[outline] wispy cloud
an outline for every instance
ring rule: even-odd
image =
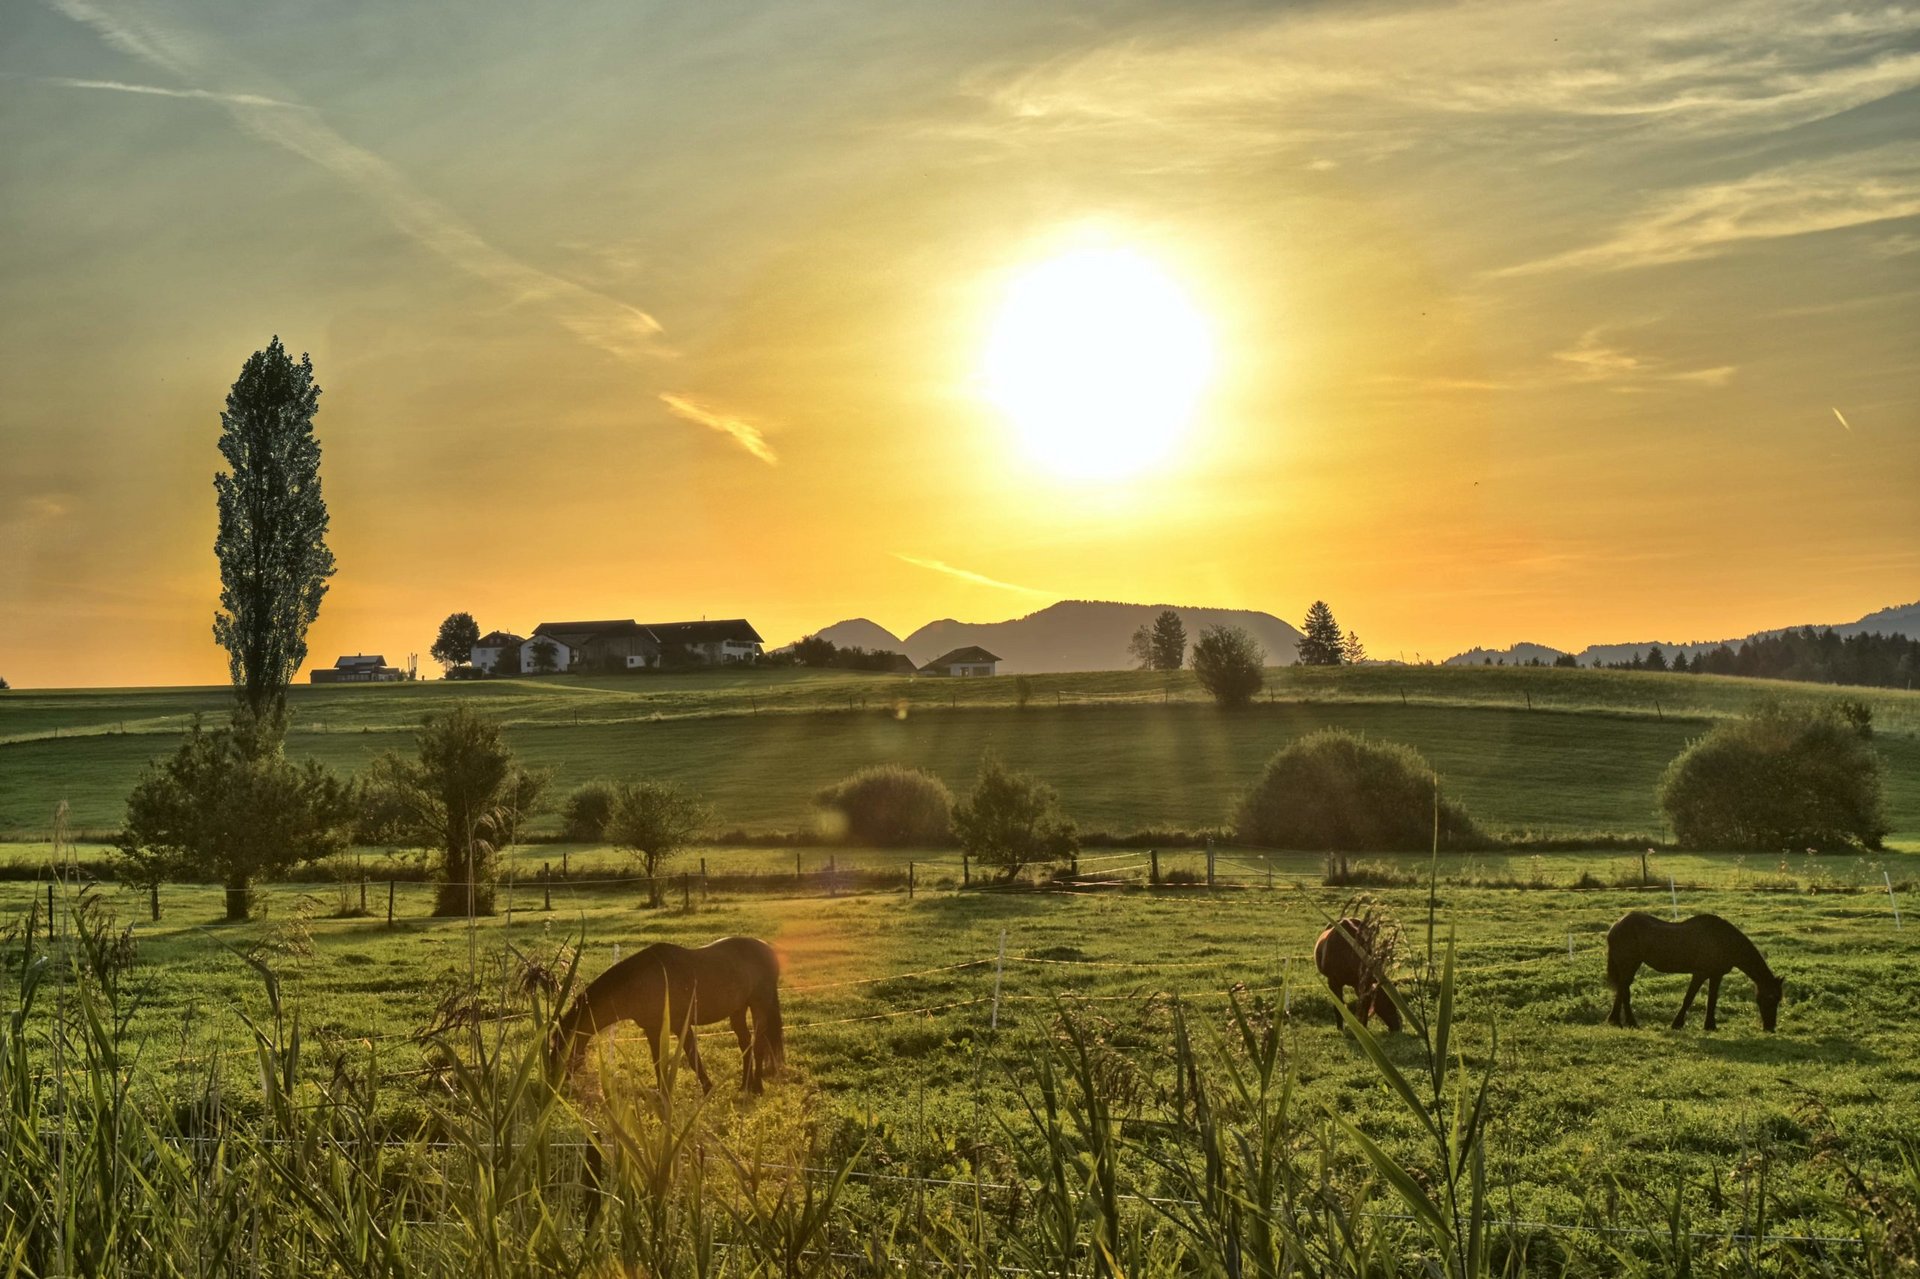
[[[1688,369],[1675,368],[1672,361],[1628,351],[1608,340],[1602,327],[1587,331],[1573,345],[1553,354],[1552,358],[1560,370],[1574,381],[1584,383],[1613,383],[1626,386],[1642,387],[1651,382],[1681,383],[1715,388],[1725,386],[1737,372],[1736,366],[1727,365]]]
[[[137,83],[55,76],[41,77],[40,82],[54,86],[81,89],[91,89],[175,99],[219,102],[231,105],[299,109],[295,104],[277,98],[245,93],[223,93],[196,88],[178,89]]]
[[[108,8],[81,0],[51,0],[58,11],[95,31],[108,45],[188,84],[182,88],[67,78],[52,81],[65,87],[207,101],[221,106],[246,133],[310,160],[378,208],[402,232],[461,270],[494,286],[516,303],[536,306],[579,339],[627,360],[659,352],[654,341],[662,326],[645,311],[535,268],[498,249],[448,207],[421,191],[388,161],[342,136],[309,107],[277,97],[204,88],[209,60],[190,37],[155,22],[140,12]]]
[[[1411,133],[1442,135],[1448,149],[1460,144],[1459,117],[1474,116],[1479,139],[1549,142],[1563,123],[1593,138],[1596,125],[1696,137],[1803,125],[1920,86],[1920,53],[1910,46],[1914,17],[1896,6],[1855,13],[1826,0],[1766,0],[1747,6],[1643,0],[1596,6],[1584,0],[1503,0],[1473,5],[1286,10],[1223,31],[1218,24],[1175,24],[975,87],[1012,129],[1122,130],[1138,139],[1157,133],[1200,145],[1205,157],[1286,145],[1328,146],[1344,138],[1363,156]]]
[[[1717,255],[1752,243],[1855,227],[1920,215],[1920,146],[1902,143],[1787,164],[1736,180],[1688,187],[1657,198],[1598,243],[1497,272],[1500,276],[1571,270],[1603,271],[1686,261]]]
[[[677,394],[664,392],[658,397],[675,415],[728,436],[754,456],[770,465],[777,464],[777,454],[767,442],[761,429],[746,419]]]
[[[910,565],[950,576],[972,584],[1041,597],[1055,597],[1057,593],[1006,582],[934,559],[915,556],[899,552],[893,552],[894,557]]]

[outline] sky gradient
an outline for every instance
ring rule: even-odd
[[[312,655],[421,653],[451,610],[523,632],[545,618],[749,616],[772,644],[854,614],[903,632],[938,616],[997,621],[1069,596],[1264,609],[1296,621],[1319,596],[1382,657],[1439,658],[1476,644],[1709,639],[1807,620],[1845,620],[1920,593],[1920,12],[1895,5],[1576,3],[1028,6],[875,3],[479,5],[50,2],[9,5],[0,22],[0,674],[18,686],[222,682],[226,661],[211,639],[217,412],[245,357],[275,335],[314,358],[337,576],[310,638]],[[1153,260],[1206,318],[1218,350],[1211,382],[1175,455],[1148,474],[1075,481],[1044,467],[980,386],[995,308],[1022,274],[1087,233]]]

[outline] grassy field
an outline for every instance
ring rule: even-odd
[[[553,771],[557,791],[597,776],[655,776],[685,781],[715,802],[722,827],[758,832],[806,830],[817,789],[868,763],[895,761],[930,768],[964,792],[985,749],[1052,782],[1082,827],[1105,832],[1220,825],[1270,753],[1297,735],[1331,725],[1415,745],[1485,825],[1546,834],[1660,835],[1652,787],[1669,759],[1716,717],[1740,712],[1762,696],[1814,699],[1858,696],[1874,704],[1896,842],[1920,843],[1920,695],[1718,678],[1530,668],[1287,668],[1271,672],[1270,698],[1239,714],[1222,714],[1202,698],[1189,674],[1106,673],[1033,677],[1029,705],[1017,706],[1017,681],[913,681],[854,673],[777,671],[675,677],[530,680],[294,689],[292,750],[350,771],[383,749],[407,749],[420,716],[464,700],[502,718],[517,751]],[[0,696],[0,838],[45,838],[55,802],[67,800],[75,829],[104,832],[118,824],[125,795],[147,760],[167,749],[194,713],[221,714],[226,690],[18,691]]]
[[[549,914],[529,895],[513,916],[466,923],[424,919],[425,889],[404,885],[400,925],[324,918],[332,900],[277,888],[265,920],[217,927],[218,890],[170,886],[161,924],[137,923],[138,962],[126,980],[141,1006],[130,1027],[144,1075],[163,1091],[207,1072],[222,1053],[239,1095],[251,1058],[243,1017],[270,1022],[255,958],[273,969],[301,1024],[310,1079],[374,1058],[393,1077],[384,1104],[400,1117],[434,1103],[418,1032],[464,992],[495,1008],[509,1003],[514,956],[578,942],[585,975],[653,940],[699,942],[731,932],[767,936],[783,953],[791,1072],[781,1091],[867,1173],[932,1178],[1015,1177],[1034,1060],[1064,1009],[1092,1029],[1122,1126],[1151,1132],[1177,1088],[1168,1059],[1173,999],[1183,1000],[1207,1035],[1225,1031],[1229,988],[1279,1015],[1303,1114],[1348,1116],[1395,1150],[1411,1150],[1414,1134],[1310,977],[1311,940],[1351,891],[1319,887],[1307,858],[1280,859],[1272,890],[1250,869],[1233,890],[996,893],[940,887],[954,867],[932,858],[918,896],[720,897],[684,912],[640,910],[634,887],[565,887]],[[1664,1028],[1684,981],[1645,973],[1635,993],[1645,1028],[1627,1033],[1604,1026],[1603,930],[1627,908],[1668,910],[1667,890],[1486,888],[1446,881],[1439,892],[1442,929],[1457,929],[1464,1051],[1495,1070],[1492,1155],[1508,1215],[1563,1225],[1599,1222],[1607,1205],[1676,1196],[1692,1228],[1711,1236],[1751,1227],[1757,1189],[1774,1234],[1841,1232],[1842,1163],[1873,1179],[1891,1178],[1920,1136],[1920,1065],[1914,1059],[1910,971],[1920,955],[1920,924],[1896,930],[1886,896],[1828,878],[1816,894],[1796,875],[1730,858],[1667,857],[1687,910],[1715,910],[1747,927],[1789,984],[1779,1034],[1760,1032],[1749,982],[1734,974],[1723,993],[1720,1031]],[[1409,956],[1425,953],[1423,890],[1383,889],[1373,895],[1406,925]],[[1449,875],[1524,878],[1532,859],[1452,861]],[[1631,869],[1616,853],[1554,859],[1554,884],[1573,866],[1611,877]],[[44,887],[0,884],[0,917],[19,918]],[[724,1030],[706,1041],[724,1087],[736,1062]],[[145,919],[140,897],[107,889],[121,917]],[[630,1039],[613,1047],[617,1072],[639,1070]],[[741,863],[770,868],[787,855],[743,849]],[[1411,1070],[1416,1047],[1403,1035],[1387,1051]],[[19,930],[7,942],[7,984],[18,978]],[[1198,868],[1193,853],[1166,866]],[[1558,1243],[1578,1254],[1577,1230]]]

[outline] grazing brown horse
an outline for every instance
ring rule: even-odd
[[[1324,931],[1317,940],[1314,955],[1317,970],[1326,978],[1335,999],[1344,1002],[1344,990],[1351,986],[1358,1001],[1358,1016],[1365,1025],[1371,1015],[1378,1015],[1390,1032],[1398,1031],[1402,1025],[1399,1011],[1385,988],[1375,947],[1378,938],[1377,923],[1358,917],[1345,917]]]
[[[727,937],[696,949],[656,942],[613,965],[587,985],[556,1025],[548,1046],[549,1065],[556,1075],[575,1071],[593,1037],[619,1021],[635,1021],[646,1035],[657,1071],[662,1063],[662,1030],[677,1034],[686,1059],[707,1091],[713,1086],[699,1055],[695,1027],[728,1020],[743,1052],[742,1086],[758,1093],[767,1075],[779,1069],[784,1060],[783,1030],[777,988],[780,964],[771,946],[755,937]]]
[[[1721,981],[1731,969],[1739,968],[1753,980],[1763,1029],[1774,1031],[1784,981],[1772,972],[1758,949],[1736,926],[1713,914],[1701,914],[1679,922],[1667,922],[1642,912],[1628,912],[1608,930],[1607,980],[1615,993],[1608,1023],[1628,1027],[1638,1025],[1631,1009],[1631,984],[1642,963],[1660,973],[1688,973],[1693,977],[1671,1027],[1679,1030],[1703,982],[1708,992],[1704,1029],[1716,1029],[1716,1007]]]

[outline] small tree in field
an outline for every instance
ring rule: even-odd
[[[329,856],[344,847],[357,813],[353,787],[314,761],[297,766],[285,757],[277,730],[257,724],[243,709],[232,726],[206,731],[196,719],[185,741],[172,756],[152,762],[127,799],[127,821],[118,850],[128,881],[147,886],[171,879],[216,880],[226,888],[225,916],[230,922],[247,919],[255,881],[303,862]]]
[[[990,755],[984,759],[971,796],[953,812],[953,828],[963,847],[981,865],[1002,868],[1005,880],[1012,880],[1025,866],[1038,862],[1056,862],[1070,857],[1079,846],[1074,824],[1059,811],[1055,789],[1027,774],[1011,772]]]
[[[1154,670],[1154,649],[1152,627],[1143,623],[1131,635],[1128,644],[1128,655],[1135,668],[1141,670]]]
[[[476,620],[467,612],[458,612],[448,616],[441,625],[436,638],[430,649],[430,656],[445,669],[470,662],[473,647],[481,636]]]
[[[1264,685],[1264,651],[1250,633],[1242,628],[1229,626],[1211,626],[1202,629],[1199,640],[1193,646],[1192,665],[1199,683],[1222,707],[1237,708],[1247,706]]]
[[[1329,607],[1324,601],[1316,600],[1310,608],[1302,626],[1303,637],[1297,647],[1297,660],[1301,665],[1318,666],[1333,666],[1341,663],[1344,643],[1342,632]]]
[[[1356,665],[1363,663],[1366,659],[1366,651],[1360,638],[1355,631],[1349,630],[1342,642],[1341,659],[1343,664]]]
[[[713,811],[695,795],[669,782],[643,781],[618,784],[605,829],[606,839],[635,856],[648,880],[649,905],[658,907],[662,899],[660,873],[668,861],[710,825]]]
[[[1151,631],[1150,646],[1152,669],[1164,671],[1180,670],[1186,661],[1187,638],[1183,623],[1175,611],[1168,609],[1162,611],[1156,618]]]
[[[383,807],[397,815],[396,831],[416,845],[437,850],[439,878],[435,913],[446,917],[493,912],[499,850],[514,840],[520,822],[539,811],[548,775],[520,767],[505,740],[499,723],[463,705],[446,714],[427,718],[417,736],[417,756],[410,760],[391,751],[375,759],[368,769],[366,784],[384,796]]]
[[[1668,766],[1658,786],[1658,798],[1678,842],[1685,847],[1733,851],[1880,848],[1888,828],[1884,806],[1882,762],[1871,744],[1871,714],[1862,703],[1815,707],[1790,706],[1767,701],[1743,719],[1724,722],[1688,745]]]

